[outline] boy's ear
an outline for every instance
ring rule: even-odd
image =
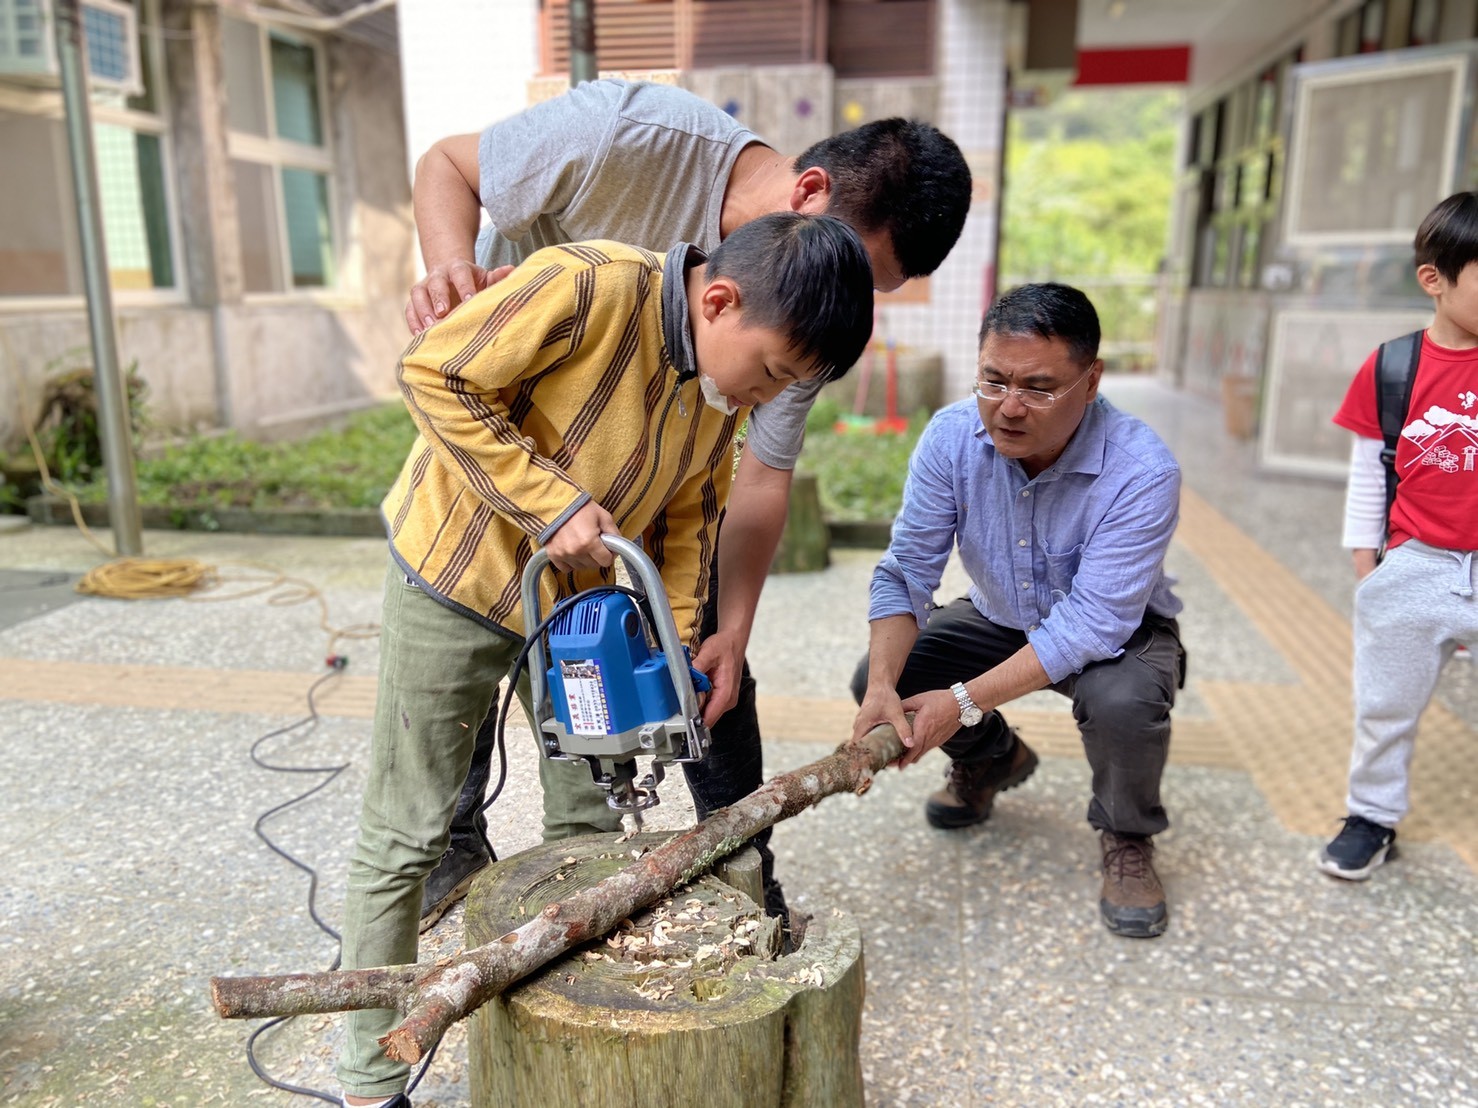
[[[791,210],[798,213],[815,215],[824,213],[829,209],[831,198],[831,180],[828,172],[821,167],[813,166],[802,171],[796,179],[789,200]]]
[[[714,323],[724,312],[740,309],[741,296],[739,288],[731,278],[721,276],[710,281],[704,288],[700,297],[701,314],[708,323]]]
[[[1446,289],[1447,283],[1445,279],[1434,264],[1427,263],[1418,266],[1416,270],[1416,277],[1419,284],[1426,293],[1431,296],[1438,296]]]

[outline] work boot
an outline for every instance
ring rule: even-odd
[[[946,774],[946,787],[929,796],[925,811],[927,823],[937,828],[952,829],[967,827],[984,821],[989,817],[995,795],[1020,785],[1032,775],[1039,763],[1038,757],[1021,739],[1013,727],[1011,734],[1013,742],[1010,750],[1001,755],[980,760],[953,760]]]
[[[1144,836],[1121,835],[1106,829],[1100,833],[1103,877],[1099,911],[1110,932],[1127,937],[1146,938],[1161,935],[1168,925],[1168,913],[1164,890],[1152,864],[1154,848],[1151,838]]]
[[[481,841],[454,839],[445,852],[437,867],[427,878],[424,890],[419,931],[423,934],[442,918],[448,910],[465,897],[475,879],[496,857]]]

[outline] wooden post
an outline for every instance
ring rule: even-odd
[[[578,1104],[585,1108],[644,1108],[652,1104],[703,1104],[707,1108],[863,1104],[859,1041],[864,986],[860,931],[853,920],[835,912],[811,922],[797,951],[780,957],[778,922],[762,913],[757,854],[745,848],[704,876],[621,924],[613,934],[574,951],[478,1009],[468,1026],[472,1105]],[[607,877],[668,836],[653,832],[619,844],[606,835],[554,842],[493,865],[467,898],[466,935],[469,946],[490,942],[535,915],[548,903]]]
[[[770,569],[771,573],[809,572],[822,570],[829,565],[829,532],[822,514],[817,478],[814,474],[795,472],[792,478],[786,523]]]

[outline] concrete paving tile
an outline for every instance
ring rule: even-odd
[[[170,599],[135,601],[89,598],[0,632],[0,656],[111,663],[138,663],[215,668],[316,671],[322,667],[330,635],[320,629],[320,609],[314,601],[275,606],[260,596],[216,602]],[[380,604],[363,593],[325,592],[330,626],[338,628],[378,621]],[[339,652],[349,655],[356,673],[373,674],[378,664],[377,640],[341,642]]]
[[[954,1103],[968,1104],[1181,1106],[1273,1103],[1294,1106],[1361,1104],[1470,1106],[1478,1102],[1478,1062],[1465,1046],[1478,1031],[1478,1020],[1471,1015],[1304,1004],[1213,995],[1189,995],[1052,980],[1028,982],[979,997],[967,1032],[977,1048],[972,1058],[969,1096]]]

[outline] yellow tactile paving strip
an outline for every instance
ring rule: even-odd
[[[1343,814],[1352,722],[1350,679],[1352,646],[1349,623],[1266,551],[1192,492],[1183,491],[1178,542],[1202,563],[1219,586],[1300,678],[1295,686],[1209,681],[1197,685],[1223,734],[1279,818],[1290,830],[1313,835],[1329,834],[1333,820]],[[1404,838],[1442,840],[1455,848],[1470,866],[1478,870],[1478,731],[1435,702],[1424,713],[1412,775],[1412,809],[1400,828]]]
[[[1351,638],[1348,622],[1271,555],[1198,496],[1185,489],[1176,541],[1195,558],[1299,678],[1293,685],[1197,680],[1197,690],[1211,710],[1211,719],[1177,719],[1172,747],[1171,763],[1242,769],[1248,772],[1281,822],[1293,832],[1325,836],[1342,813],[1351,730],[1350,690]],[[313,674],[136,665],[129,666],[0,658],[0,699],[300,717]],[[1475,869],[1478,865],[1478,731],[1436,703],[1424,715],[1413,772],[1413,808],[1400,829],[1404,838],[1447,842]],[[849,733],[855,711],[849,700],[760,695],[761,726],[767,739],[837,743]],[[1083,756],[1075,726],[1068,712],[1016,709],[1009,716],[1042,754],[1066,757]],[[322,715],[366,720],[373,715],[375,678],[345,674],[321,688],[317,705]]]

